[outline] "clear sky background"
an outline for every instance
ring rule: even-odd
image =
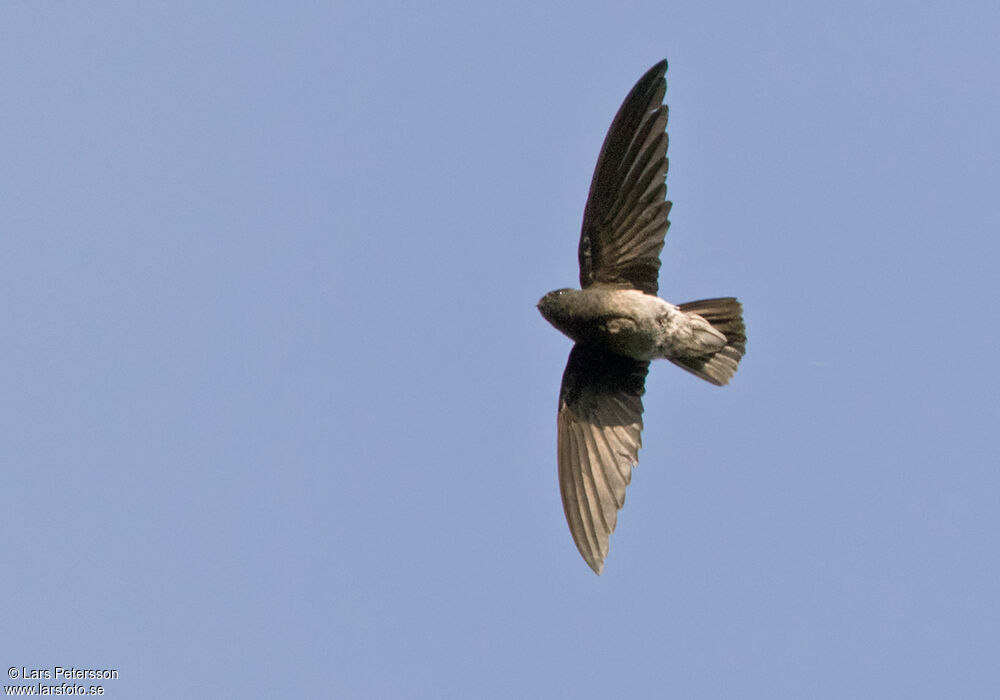
[[[994,2],[656,2],[616,3],[3,3],[0,7],[0,445],[3,550],[1,668],[118,668],[120,679],[104,683],[109,698],[247,697],[420,698],[1000,698],[1000,468],[997,353],[1000,348],[1000,5]],[[745,305],[749,350],[732,385],[720,390],[664,362],[653,364],[647,384],[644,444],[602,578],[595,577],[575,550],[562,514],[555,467],[556,399],[570,344],[533,307],[545,291],[577,284],[576,245],[592,169],[610,120],[637,77],[662,57],[669,60],[671,226],[662,262],[660,294],[673,302],[736,294]]]

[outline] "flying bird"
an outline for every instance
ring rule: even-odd
[[[650,68],[630,91],[611,124],[597,162],[585,208],[578,252],[581,289],[559,289],[546,294],[537,305],[544,318],[575,342],[563,375],[558,410],[557,451],[559,482],[564,511],[574,542],[587,564],[600,575],[604,562],[641,444],[644,383],[651,359],[664,358],[714,385],[727,385],[745,352],[746,339],[741,303],[729,296],[674,305],[658,297],[658,271],[672,203],[666,200],[667,149],[666,60]]]

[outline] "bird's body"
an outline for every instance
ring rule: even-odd
[[[638,81],[615,116],[599,156],[585,210],[579,248],[581,290],[561,289],[546,294],[537,305],[544,318],[575,342],[563,376],[558,415],[558,460],[560,489],[567,522],[580,553],[595,572],[600,575],[633,468],[637,463],[641,441],[644,383],[650,361],[663,358],[718,386],[731,380],[744,353],[746,340],[741,304],[733,297],[717,298],[675,305],[658,297],[658,274],[671,203],[665,200],[667,160],[665,61],[659,62]]]
[[[582,290],[564,289],[549,293],[539,303],[539,310],[547,320],[571,339],[637,360],[700,358],[713,354],[726,345],[726,336],[698,315],[683,312],[676,306],[658,297],[633,289],[610,289],[592,287]]]

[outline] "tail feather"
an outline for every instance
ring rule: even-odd
[[[739,363],[745,352],[746,344],[745,326],[742,317],[742,306],[736,299],[727,297],[695,301],[679,305],[679,309],[684,312],[697,314],[706,320],[717,330],[726,336],[727,345],[710,356],[686,359],[671,359],[675,364],[716,385],[726,385],[734,375]]]

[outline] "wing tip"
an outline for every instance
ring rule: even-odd
[[[638,82],[640,85],[646,81],[655,81],[658,79],[664,79],[668,68],[668,62],[666,57],[650,67]]]
[[[594,560],[588,559],[586,561],[588,565],[598,577],[603,573],[604,567],[604,563],[603,559],[598,560]]]

